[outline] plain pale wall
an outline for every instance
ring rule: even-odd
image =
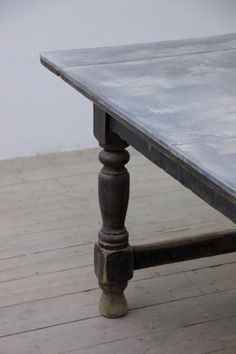
[[[0,0],[0,143],[0,159],[39,154],[55,151],[72,150],[96,146],[97,144],[92,134],[92,104],[61,80],[41,66],[39,62],[39,52],[46,50],[101,46],[194,37],[226,33],[236,32],[236,0],[96,0]]]

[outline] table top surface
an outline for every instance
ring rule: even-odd
[[[205,38],[130,45],[101,48],[54,51],[41,54],[41,61],[45,66],[68,82],[87,97],[125,124],[127,123],[149,138],[151,143],[160,145],[171,155],[176,157],[219,188],[232,202],[236,205],[236,34],[231,34]]]

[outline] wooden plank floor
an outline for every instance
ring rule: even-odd
[[[96,239],[97,231],[101,224],[97,199],[97,173],[100,167],[97,161],[97,149],[18,159],[0,162],[0,354],[58,354],[66,353],[75,354],[112,353],[192,354],[207,353],[236,354],[236,253],[169,265],[137,271],[126,292],[130,308],[128,316],[120,319],[109,320],[99,316],[97,305],[100,292],[93,271],[93,244]],[[165,238],[174,238],[219,230],[236,228],[233,224],[131,149],[131,160],[129,167],[131,178],[131,196],[127,220],[131,243],[153,242]]]

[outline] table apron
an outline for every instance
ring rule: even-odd
[[[128,127],[116,119],[110,116],[110,122],[109,126],[111,131],[112,132],[118,135],[130,145],[151,161],[177,180],[183,185],[193,192],[208,204],[236,223],[236,204],[220,191],[217,190],[215,185],[208,181],[196,171],[192,171],[179,160],[166,151],[162,147],[155,143],[155,146],[138,132],[135,132],[135,129]]]

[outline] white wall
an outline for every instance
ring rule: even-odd
[[[192,37],[224,33],[236,32],[236,0],[230,0],[63,0],[0,0],[0,159],[39,154],[54,151],[70,150],[96,146],[96,142],[92,134],[92,104],[63,82],[40,65],[39,60],[39,52],[47,50],[122,44],[136,42],[143,42]]]

